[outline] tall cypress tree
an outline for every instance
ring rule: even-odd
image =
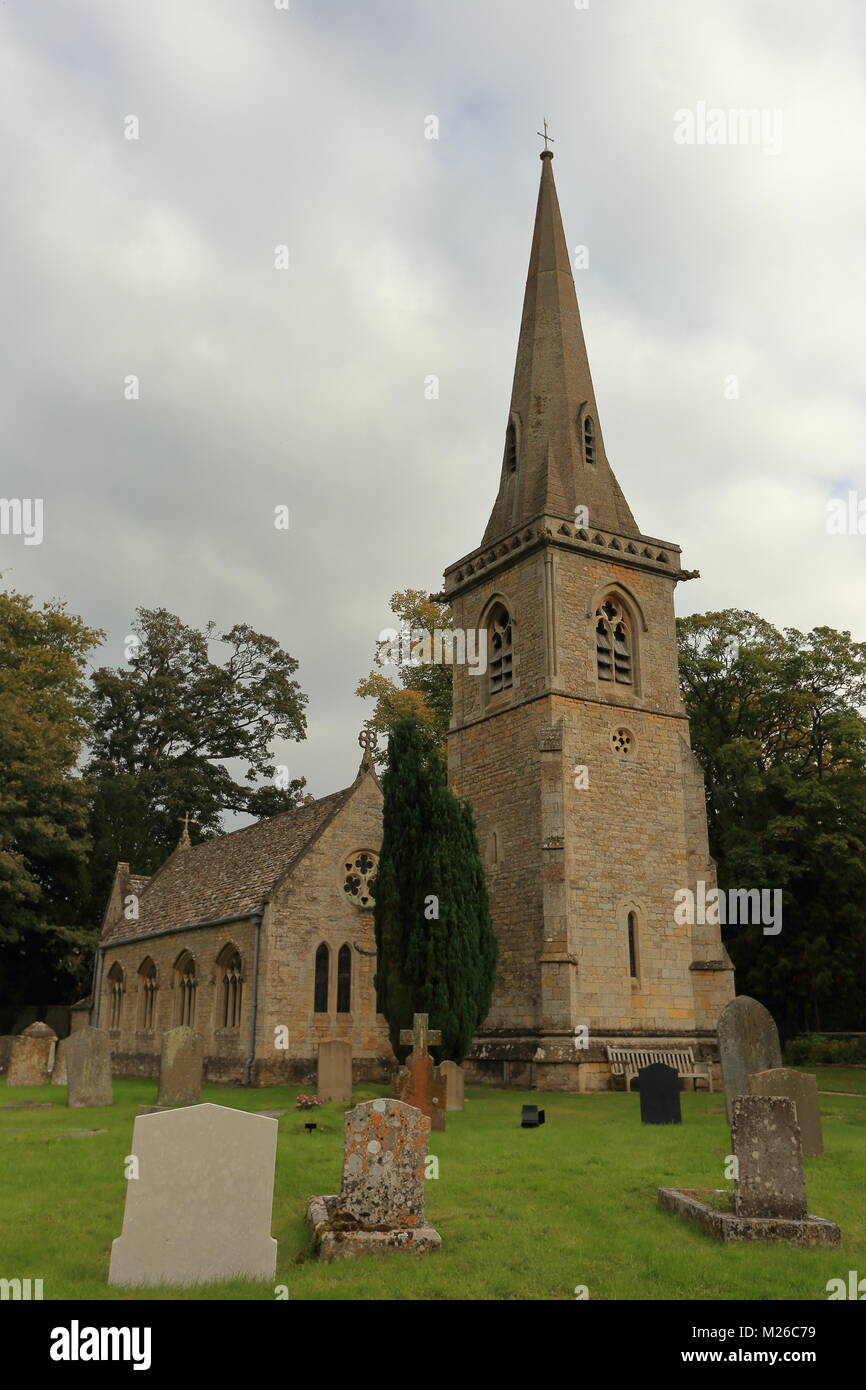
[[[485,879],[471,807],[455,797],[447,786],[440,753],[415,721],[405,720],[396,723],[390,735],[387,768],[383,775],[383,840],[374,891],[377,958],[376,988],[378,1009],[386,1018],[394,1054],[402,1060],[410,1049],[399,1043],[399,1030],[411,1027],[414,1012],[428,1013],[431,1029],[442,1029],[442,1046],[431,1049],[438,1060],[462,1061],[469,1051],[474,1034],[488,1013],[493,990],[498,947],[491,923]]]

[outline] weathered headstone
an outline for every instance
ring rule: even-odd
[[[183,1026],[168,1030],[164,1035],[162,1042],[157,1106],[190,1106],[198,1103],[202,1081],[203,1065],[203,1042],[191,1027]]]
[[[803,1156],[821,1156],[824,1152],[817,1079],[814,1074],[801,1073],[791,1068],[780,1067],[753,1074],[749,1077],[750,1094],[754,1096],[781,1096],[794,1101],[800,1132]]]
[[[721,1012],[717,1023],[719,1049],[726,1100],[728,1119],[732,1120],[734,1099],[749,1094],[748,1078],[751,1074],[781,1067],[782,1062],[778,1033],[775,1022],[767,1009],[753,998],[744,995],[735,997]]]
[[[425,1164],[430,1123],[426,1115],[401,1101],[392,1099],[380,1099],[359,1104],[346,1114],[342,1184],[340,1198],[341,1208],[364,1228],[396,1228],[424,1225]]]
[[[66,1040],[65,1052],[68,1082],[68,1106],[73,1107],[92,1107],[113,1105],[111,1067],[111,1046],[108,1034],[103,1030],[87,1026],[78,1030]]]
[[[664,1125],[681,1124],[680,1080],[677,1069],[661,1063],[654,1063],[638,1070],[641,1120],[643,1124]]]
[[[13,1038],[7,1072],[7,1086],[29,1086],[44,1085],[52,1069],[57,1036],[55,1031],[42,1022],[35,1022]]]
[[[69,1039],[67,1037],[58,1041],[55,1051],[54,1064],[50,1079],[52,1085],[66,1086],[68,1082],[68,1076],[66,1060],[66,1051]]]
[[[464,1109],[465,1075],[462,1066],[452,1061],[446,1061],[440,1064],[439,1071],[445,1082],[446,1094],[446,1111],[456,1111]]]
[[[128,1181],[122,1234],[112,1243],[109,1285],[189,1285],[244,1277],[272,1281],[276,1266],[277,1242],[270,1236],[278,1124],[275,1119],[212,1104],[202,1104],[137,1117],[134,1126],[131,1151],[138,1164],[138,1175]]]
[[[737,1162],[737,1178],[734,1194],[734,1211],[737,1216],[803,1220],[807,1212],[800,1134],[794,1102],[784,1097],[737,1096],[733,1103],[732,1136],[733,1151]]]
[[[428,1053],[428,1044],[436,1045],[442,1042],[441,1030],[429,1030],[427,1014],[414,1014],[413,1019],[413,1028],[401,1030],[399,1040],[401,1044],[413,1044],[413,1049],[406,1060],[405,1067],[397,1076],[394,1087],[395,1097],[414,1107],[422,1110],[430,1118],[432,1130],[441,1131],[446,1128],[446,1103],[447,1081]]]
[[[532,1104],[522,1105],[521,1118],[521,1128],[534,1128],[545,1124],[545,1111]]]
[[[317,1077],[317,1092],[320,1103],[352,1101],[352,1046],[348,1041],[332,1040],[319,1043],[318,1052]]]
[[[0,1074],[5,1073],[7,1069],[12,1045],[14,1039],[14,1035],[0,1035]]]
[[[441,1238],[426,1220],[424,1207],[427,1146],[430,1129],[429,1116],[397,1099],[391,1098],[361,1103],[346,1113],[342,1183],[339,1195],[311,1198],[308,1208],[308,1220],[314,1232],[314,1249],[318,1258],[327,1261],[373,1253],[401,1251],[432,1252],[441,1248]]]

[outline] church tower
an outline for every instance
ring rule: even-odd
[[[545,148],[498,494],[480,546],[446,570],[444,592],[454,610],[454,630],[487,632],[487,671],[454,666],[454,710],[448,745],[449,782],[474,806],[500,952],[494,1004],[472,1050],[471,1069],[477,1079],[554,1089],[606,1089],[611,1083],[608,1046],[691,1046],[702,1069],[717,1068],[716,1019],[734,993],[732,968],[716,925],[677,923],[675,894],[682,889],[715,886],[715,867],[709,856],[702,771],[691,750],[687,720],[678,685],[673,592],[677,582],[694,576],[681,568],[679,546],[641,533],[608,462],[552,172],[552,152]]]

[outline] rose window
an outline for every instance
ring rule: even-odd
[[[359,851],[347,857],[343,863],[343,890],[349,899],[359,908],[372,908],[373,900],[369,887],[370,880],[374,877],[378,866],[378,857],[369,851]]]

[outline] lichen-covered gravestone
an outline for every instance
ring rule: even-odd
[[[108,1034],[102,1030],[88,1026],[78,1030],[66,1040],[65,1055],[67,1072],[68,1102],[69,1107],[87,1107],[108,1106],[113,1104],[111,1068],[111,1046]]]
[[[157,1105],[163,1107],[189,1106],[197,1104],[201,1090],[203,1067],[203,1043],[192,1028],[183,1026],[169,1030],[164,1034],[162,1044]]]
[[[397,1249],[421,1251],[439,1250],[442,1241],[425,1218],[425,1169],[431,1120],[419,1110],[395,1098],[362,1102],[346,1113],[342,1183],[339,1195],[311,1199],[307,1216],[314,1229],[316,1251],[320,1259],[328,1260]]]
[[[808,1215],[799,1128],[793,1101],[782,1097],[739,1096],[734,1101],[732,1127],[732,1144],[737,1163],[737,1179],[734,1195],[734,1211],[739,1216],[802,1220]]]
[[[797,1121],[800,1129],[802,1151],[805,1156],[815,1157],[823,1155],[823,1144],[821,1120],[816,1076],[783,1067],[755,1073],[749,1077],[750,1093],[755,1096],[780,1096],[792,1100],[795,1105]]]
[[[439,1065],[439,1072],[445,1083],[446,1093],[446,1111],[452,1111],[464,1110],[464,1099],[465,1077],[463,1067],[452,1061],[445,1061]]]
[[[35,1022],[13,1039],[7,1073],[7,1086],[35,1086],[44,1085],[52,1069],[57,1036],[53,1029],[43,1022]]]
[[[189,1285],[243,1277],[272,1281],[276,1267],[277,1242],[270,1236],[278,1126],[275,1119],[213,1104],[204,1104],[138,1116],[133,1127],[132,1150],[138,1174],[129,1176],[122,1234],[113,1242],[108,1283],[112,1285]]]
[[[717,1023],[719,1049],[726,1100],[728,1119],[732,1120],[734,1100],[749,1093],[748,1077],[754,1073],[781,1067],[782,1061],[777,1027],[769,1011],[757,1001],[748,996],[737,996],[722,1010]]]
[[[319,1043],[317,1070],[317,1093],[319,1101],[323,1103],[352,1101],[352,1048],[348,1041],[332,1040]]]

